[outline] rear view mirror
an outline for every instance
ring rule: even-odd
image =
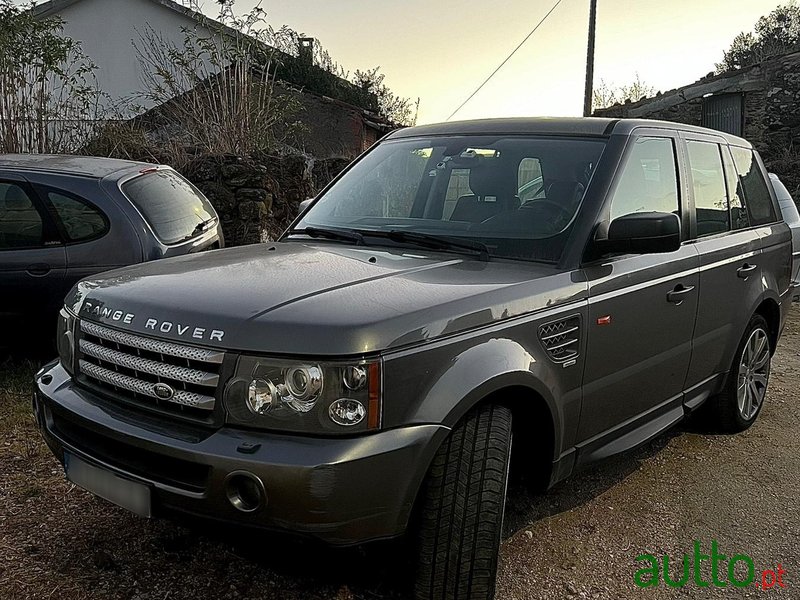
[[[681,225],[679,217],[672,213],[650,212],[642,212],[629,214],[615,219],[610,223],[607,240],[597,240],[598,247],[604,254],[611,253],[630,253],[645,254],[673,252],[681,247]]]
[[[298,210],[298,216],[304,212],[309,205],[313,202],[314,198],[309,198],[299,203]]]

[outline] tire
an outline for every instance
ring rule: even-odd
[[[713,430],[725,433],[736,433],[748,429],[756,420],[763,406],[768,385],[772,352],[768,323],[761,315],[757,314],[751,318],[738,347],[723,391],[708,401],[708,406],[704,408],[706,422]]]
[[[435,455],[422,491],[417,552],[418,569],[415,585],[415,599],[420,600],[491,600],[494,595],[512,442],[512,417],[509,408],[490,404],[478,407],[466,415],[453,430]]]

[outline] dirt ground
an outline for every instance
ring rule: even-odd
[[[687,425],[639,449],[572,477],[545,495],[534,495],[522,488],[511,489],[497,598],[516,600],[590,598],[602,599],[800,597],[800,425],[797,392],[800,381],[800,309],[795,307],[775,358],[767,402],[755,427],[738,436],[708,436]],[[77,599],[174,600],[203,598],[315,600],[406,598],[408,574],[400,568],[395,546],[337,552],[289,539],[161,521],[143,521],[68,484],[36,432],[29,408],[30,380],[36,364],[17,359],[0,364],[0,599]],[[695,539],[709,555],[713,539],[728,558],[741,553],[752,558],[759,582],[762,570],[783,568],[783,589],[699,587],[692,579],[683,588],[655,587],[642,590],[634,584],[633,573],[646,565],[635,558],[641,554],[670,557],[674,578],[683,555],[691,553]],[[705,582],[712,578],[706,561],[700,572]],[[744,579],[741,561],[734,574]]]

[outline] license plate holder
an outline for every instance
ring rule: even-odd
[[[91,464],[65,451],[65,473],[68,480],[81,488],[105,499],[140,516],[150,518],[152,514],[151,490],[149,486],[120,476],[106,469]]]

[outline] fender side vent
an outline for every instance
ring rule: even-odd
[[[575,358],[579,355],[580,341],[580,315],[573,316],[544,324],[539,327],[539,338],[544,348],[552,360],[561,363]]]

